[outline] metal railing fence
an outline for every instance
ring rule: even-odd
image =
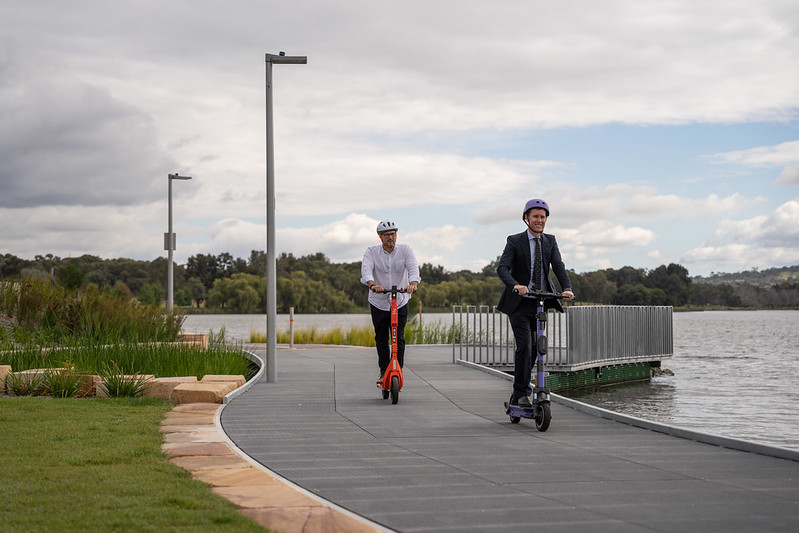
[[[672,306],[568,306],[565,313],[549,311],[546,329],[549,350],[545,360],[546,369],[553,371],[570,371],[616,364],[658,360],[673,356],[673,335]],[[497,310],[496,306],[457,305],[452,307],[453,363],[458,359],[489,366],[512,367],[515,344],[508,317]]]

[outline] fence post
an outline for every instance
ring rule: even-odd
[[[459,357],[463,358],[462,357],[463,345],[463,337],[462,333],[463,321],[463,305],[452,305],[452,342],[453,350],[452,359],[453,365],[456,361],[455,350],[455,311],[457,307],[459,314],[458,341],[460,348]]]
[[[289,307],[289,331],[290,349],[294,349],[294,307]]]

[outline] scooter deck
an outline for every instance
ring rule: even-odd
[[[522,418],[535,418],[535,410],[536,406],[534,405],[531,407],[521,407],[517,405],[509,405],[508,402],[505,402],[505,414]],[[549,403],[549,400],[538,400],[536,405],[540,405],[544,403]]]
[[[531,419],[534,418],[535,407],[523,407],[515,405],[509,405],[507,401],[504,404],[506,410],[506,414],[516,417],[527,418]]]

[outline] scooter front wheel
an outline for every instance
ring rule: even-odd
[[[399,380],[397,376],[393,376],[391,379],[391,387],[390,392],[391,396],[392,404],[398,404],[399,388]]]
[[[551,418],[551,411],[550,404],[547,402],[538,405],[537,409],[536,407],[534,418],[536,427],[540,432],[545,432],[548,428],[550,424]]]

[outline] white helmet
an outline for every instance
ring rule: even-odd
[[[397,231],[398,229],[394,222],[385,220],[379,223],[376,230],[378,234],[380,234],[389,231]]]

